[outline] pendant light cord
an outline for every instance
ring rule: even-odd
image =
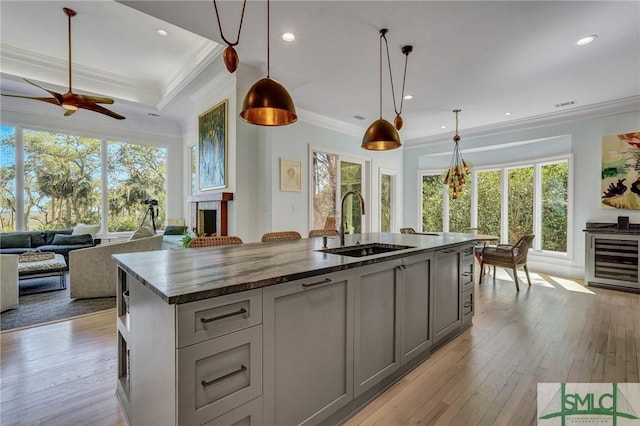
[[[217,6],[216,0],[213,0],[217,21],[221,37],[227,45],[232,47],[238,45],[240,38],[241,31],[246,4],[246,0],[244,0],[238,32],[236,42],[233,43],[227,40],[223,33],[219,14]]]
[[[380,103],[379,101],[380,107],[380,118],[382,118],[383,112],[383,106],[382,83],[382,68],[383,70],[382,63],[382,39],[386,39],[385,35],[387,30],[381,30],[380,44],[379,49],[379,85]]]
[[[402,95],[399,109],[397,108],[397,104],[395,94],[392,72],[392,67],[391,69],[388,41],[386,37],[386,32],[384,33],[381,32],[381,38],[384,38],[388,63],[390,79],[392,95],[393,102],[396,115],[401,115],[403,107],[404,95],[406,79],[408,56],[412,50],[412,46],[407,46],[403,47],[402,51],[405,56],[405,61],[403,77],[402,90]]]
[[[267,0],[267,78],[270,78],[270,2],[271,1]]]

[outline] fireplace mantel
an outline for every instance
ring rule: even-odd
[[[216,227],[215,231],[217,235],[222,236],[228,235],[228,222],[227,203],[233,200],[235,194],[227,192],[218,192],[216,193],[210,193],[191,195],[187,197],[187,202],[192,203],[192,226],[198,235],[205,234],[205,228],[202,222],[205,216],[202,213],[203,211],[216,210]]]

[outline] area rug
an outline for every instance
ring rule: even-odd
[[[88,299],[71,299],[69,287],[63,290],[49,291],[42,292],[48,288],[55,289],[59,284],[58,277],[50,277],[48,281],[44,278],[39,282],[35,280],[29,280],[28,288],[20,288],[19,307],[3,312],[0,316],[0,330],[4,331],[19,328],[66,319],[116,307],[116,298],[112,297]],[[34,294],[21,295],[34,291],[39,291]]]

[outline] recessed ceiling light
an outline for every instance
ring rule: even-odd
[[[295,40],[295,35],[292,33],[286,32],[281,35],[282,40],[289,42],[291,42]]]
[[[446,127],[446,125],[441,125],[440,127],[441,129],[445,129]]]
[[[580,38],[576,43],[576,45],[581,46],[589,44],[593,42],[598,36],[596,35],[591,35]]]
[[[158,35],[163,36],[167,36],[168,34],[168,32],[166,30],[162,29],[157,29],[156,32]]]
[[[405,100],[410,100],[414,98],[415,97],[411,94],[406,94],[404,97]]]
[[[505,116],[509,116],[513,113],[509,112],[505,112],[504,114]]]

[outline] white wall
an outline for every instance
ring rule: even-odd
[[[493,159],[497,164],[511,161],[518,162],[528,159],[547,157],[569,149],[573,156],[573,238],[571,242],[573,252],[570,260],[555,262],[551,259],[537,260],[531,264],[532,268],[539,270],[579,277],[584,275],[585,255],[585,239],[583,230],[587,221],[617,222],[617,216],[629,216],[632,223],[640,223],[640,210],[620,210],[604,208],[601,204],[601,181],[600,177],[602,136],[636,131],[640,130],[640,111],[629,112],[578,120],[557,124],[476,137],[466,137],[463,130],[461,145],[464,158],[474,163],[476,156],[479,163],[490,164]],[[421,168],[437,167],[439,157],[435,154],[452,150],[452,141],[448,139],[424,146],[404,150],[403,172],[405,181],[404,188],[405,209],[403,225],[418,228],[419,219],[418,215],[419,203],[418,173]],[[480,151],[496,146],[501,146],[500,150]]]
[[[302,121],[290,125],[270,128],[258,127],[257,163],[255,167],[257,176],[253,186],[247,186],[249,193],[240,195],[259,200],[257,216],[246,216],[258,224],[257,231],[252,237],[248,237],[248,241],[258,241],[262,234],[269,231],[294,230],[306,236],[309,230],[309,157],[310,147],[342,154],[363,157],[371,162],[370,179],[370,200],[366,200],[368,205],[376,207],[367,211],[373,229],[378,229],[379,218],[378,205],[378,168],[402,170],[402,150],[384,152],[371,152],[361,149],[361,138],[342,133]],[[280,191],[280,158],[302,161],[302,191],[297,192]],[[397,204],[399,208],[398,216],[402,218],[402,201],[400,193]],[[257,127],[242,123],[238,127]],[[239,170],[239,173],[251,173],[252,170]],[[398,189],[403,186],[399,176]]]

